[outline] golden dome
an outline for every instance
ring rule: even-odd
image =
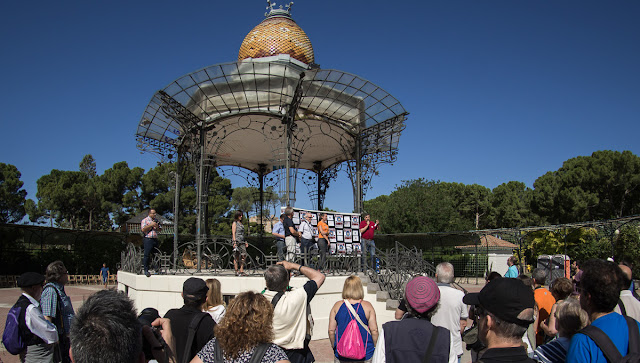
[[[265,19],[248,33],[241,45],[238,57],[238,61],[248,58],[259,58],[272,56],[280,54],[288,54],[293,58],[306,64],[310,64],[314,62],[314,54],[311,42],[305,32],[291,19],[289,10],[276,9],[272,9]]]

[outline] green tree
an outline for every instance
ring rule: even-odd
[[[568,223],[580,221],[616,218],[640,213],[640,158],[629,151],[618,152],[606,150],[594,152],[591,156],[581,156],[567,160],[559,170],[547,173],[536,180],[534,184],[534,193],[532,205],[533,211],[541,217],[542,223]]]
[[[38,190],[36,195],[39,201],[39,206],[41,210],[46,211],[55,218],[57,225],[70,228],[75,229],[81,224],[82,215],[86,190],[86,184],[88,177],[85,173],[78,171],[64,171],[53,169],[50,173],[41,177],[37,181],[37,186]]]
[[[531,224],[532,220],[530,205],[532,196],[532,190],[523,183],[516,181],[510,181],[500,185],[493,189],[493,201],[492,205],[491,216],[493,227],[502,228],[524,227]]]
[[[89,178],[93,178],[97,175],[96,168],[96,164],[95,160],[91,154],[86,154],[83,158],[79,165],[80,171],[84,172]]]
[[[23,189],[21,189],[24,183],[20,180],[21,174],[15,166],[10,164],[0,163],[0,223],[17,223],[26,215],[25,204],[27,192]]]
[[[474,222],[475,229],[487,228],[489,222],[487,217],[491,210],[492,193],[490,189],[477,184],[473,184],[471,185],[463,185],[464,189],[462,199],[459,206],[459,211],[465,220],[473,220]]]

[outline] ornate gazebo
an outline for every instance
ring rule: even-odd
[[[261,191],[257,198],[262,204],[264,188],[273,187],[281,192],[288,205],[294,205],[296,197],[296,181],[301,180],[310,187],[312,201],[322,210],[326,188],[341,169],[346,171],[352,183],[355,212],[361,212],[363,199],[373,176],[381,164],[394,162],[397,154],[399,137],[408,113],[395,98],[378,86],[355,75],[337,70],[325,70],[315,63],[313,49],[308,37],[291,17],[291,3],[284,9],[267,0],[268,5],[265,19],[248,33],[241,45],[237,61],[209,66],[179,78],[153,96],[140,121],[136,135],[139,150],[158,154],[165,161],[188,161],[196,167],[198,198],[197,243],[206,239],[205,216],[209,178],[214,167],[223,175],[231,173],[244,176],[248,183]]]

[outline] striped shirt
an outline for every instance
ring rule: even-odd
[[[567,354],[571,340],[565,337],[560,337],[546,344],[540,346],[535,350],[533,358],[538,360],[539,362],[548,363],[565,363]]]

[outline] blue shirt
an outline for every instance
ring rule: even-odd
[[[602,330],[611,340],[624,357],[628,351],[629,334],[628,327],[625,318],[620,314],[613,312],[596,319],[592,324]],[[573,336],[567,355],[567,363],[573,362],[578,363],[588,362],[595,363],[607,363],[607,360],[600,349],[592,339],[583,334],[579,333]],[[640,324],[637,324],[639,328],[640,330]]]
[[[275,224],[272,229],[272,233],[283,235],[285,235],[285,230],[282,222],[280,221]],[[283,240],[283,238],[277,237],[275,238],[278,240]]]
[[[335,319],[337,323],[336,336],[334,348],[343,334],[347,326],[352,319],[350,312],[346,305],[343,303],[336,314]],[[362,340],[365,345],[366,353],[365,360],[371,359],[374,353],[375,348],[373,339],[370,333],[356,321],[362,337]],[[368,325],[368,321],[365,312],[360,303],[352,304],[352,306],[364,324]],[[350,359],[339,356],[338,351],[334,349],[336,358],[340,359],[342,361],[353,361]]]
[[[104,278],[108,278],[109,273],[109,269],[108,267],[105,267],[101,268],[101,270],[100,275]]]
[[[506,278],[514,278],[518,277],[518,273],[517,269],[515,265],[511,265],[513,266],[510,266],[504,276]]]

